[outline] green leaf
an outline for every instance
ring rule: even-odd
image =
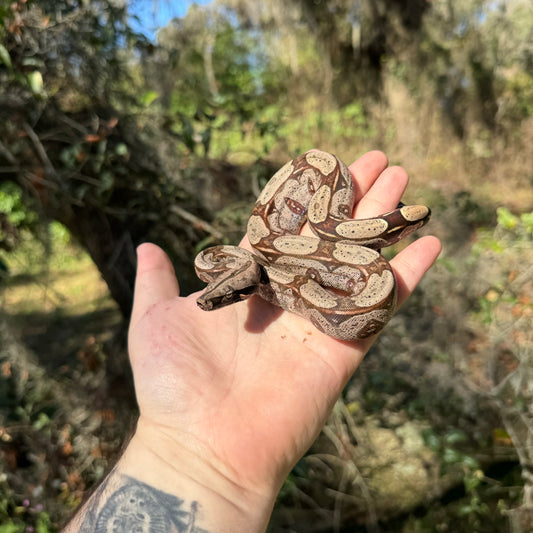
[[[52,241],[65,245],[69,243],[71,238],[70,234],[67,228],[61,223],[56,221],[52,221],[49,226]]]
[[[27,79],[31,90],[34,94],[39,95],[43,93],[43,80],[42,75],[40,71],[34,71],[27,74]]]
[[[60,155],[60,159],[63,164],[69,169],[74,169],[78,164],[78,158],[82,152],[82,147],[78,144],[73,144],[61,150]]]
[[[4,64],[10,70],[12,70],[12,64],[10,55],[7,49],[1,44],[0,45],[0,62]]]
[[[143,107],[148,107],[155,100],[159,97],[159,93],[155,91],[146,91],[141,97],[140,102]]]
[[[473,457],[469,455],[464,455],[462,462],[464,466],[465,466],[472,469],[478,469],[479,467],[479,462]]]
[[[115,148],[115,153],[120,156],[124,156],[128,155],[129,151],[127,145],[124,143],[118,143]]]
[[[454,429],[446,434],[444,438],[445,443],[448,444],[454,444],[459,442],[463,442],[467,440],[466,434],[462,431],[457,429]]]
[[[9,523],[2,525],[0,525],[0,533],[19,533],[23,530],[22,529],[11,521]]]
[[[106,191],[110,190],[113,186],[115,181],[115,178],[112,172],[105,170],[107,171],[103,171],[100,175],[100,190],[102,191]]]
[[[533,236],[533,212],[531,213],[523,213],[520,217],[521,220],[525,227],[527,233],[528,233]]]
[[[454,449],[450,448],[445,448],[443,456],[443,461],[448,464],[457,463],[461,462],[463,456],[461,453]]]
[[[474,474],[474,475],[465,476],[464,480],[464,484],[466,492],[470,493],[481,484],[481,480],[478,476]]]
[[[29,57],[22,59],[22,61],[21,62],[23,66],[28,67],[35,67],[40,68],[45,67],[45,64],[43,60],[35,57]]]
[[[49,533],[52,531],[51,526],[51,522],[50,518],[48,514],[43,512],[39,515],[36,531],[37,529],[37,533]]]
[[[441,440],[439,436],[431,429],[424,429],[422,432],[422,437],[426,445],[434,451],[438,451],[441,445]]]
[[[41,412],[38,416],[37,420],[33,423],[33,427],[35,430],[39,430],[49,425],[50,421],[50,419],[46,414]]]
[[[498,224],[506,229],[510,230],[514,229],[517,225],[519,221],[518,217],[512,214],[507,208],[503,207],[499,207],[497,210],[497,216]]]

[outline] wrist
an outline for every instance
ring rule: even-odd
[[[243,531],[260,533],[265,532],[277,492],[277,488],[243,486],[236,481],[237,477],[228,472],[200,446],[184,436],[178,440],[173,436],[174,430],[165,431],[158,426],[153,427],[141,418],[134,435],[114,469],[96,489],[81,509],[66,527],[64,533],[84,531],[187,531],[193,533],[225,533]]]
[[[226,467],[224,463],[202,446],[185,435],[177,439],[173,430],[166,431],[159,427],[155,428],[141,417],[134,435],[117,465],[116,474],[136,480],[165,494],[172,495],[183,503],[180,510],[189,513],[194,509],[197,515],[195,522],[198,527],[210,532],[243,531],[258,532],[265,531],[278,490],[272,483],[258,484],[244,486],[239,480],[240,476]]]

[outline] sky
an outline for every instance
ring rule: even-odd
[[[203,6],[212,0],[129,0],[129,12],[138,17],[138,21],[132,20],[131,24],[133,29],[142,33],[152,40],[155,40],[157,29],[166,25],[172,18],[184,16],[190,6],[195,3]]]

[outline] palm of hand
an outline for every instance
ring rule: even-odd
[[[130,333],[131,357],[142,418],[181,435],[185,434],[208,448],[209,452],[236,472],[244,472],[251,477],[280,474],[291,467],[292,458],[302,455],[324,422],[343,385],[355,369],[364,353],[363,347],[337,341],[319,332],[303,319],[278,309],[256,297],[243,304],[206,314],[196,306],[195,294],[185,298],[174,298],[154,304],[140,319]],[[252,323],[255,317],[262,317],[261,321]]]

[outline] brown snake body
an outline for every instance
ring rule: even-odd
[[[198,277],[209,284],[197,301],[202,310],[212,310],[243,300],[256,293],[269,302],[307,318],[321,331],[335,338],[351,341],[368,337],[379,332],[392,316],[396,303],[396,282],[391,266],[378,250],[394,244],[429,221],[430,209],[424,206],[402,206],[378,217],[359,220],[351,219],[355,198],[352,176],[345,164],[332,154],[315,150],[300,156],[282,167],[269,181],[257,199],[248,223],[247,236],[256,253],[235,246],[215,246],[201,252],[195,259],[195,267]],[[316,237],[300,236],[299,231],[307,220]]]

